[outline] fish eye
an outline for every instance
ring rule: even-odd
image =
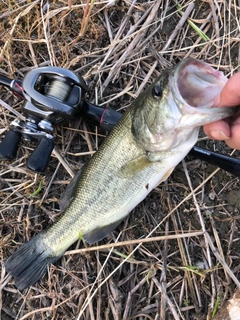
[[[157,99],[162,97],[162,90],[159,82],[157,82],[154,87],[153,86],[152,93],[153,97]]]

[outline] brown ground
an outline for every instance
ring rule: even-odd
[[[0,162],[0,233],[1,265],[0,318],[4,320],[13,319],[155,319],[211,319],[220,305],[231,296],[239,283],[240,247],[239,236],[240,202],[239,179],[223,171],[216,171],[214,166],[188,158],[178,166],[167,182],[155,189],[132,213],[117,230],[92,251],[79,253],[80,243],[73,245],[71,254],[67,253],[38,283],[22,292],[18,291],[11,280],[7,279],[4,269],[4,262],[20,245],[53,222],[59,212],[59,197],[71,178],[67,168],[77,171],[90,156],[85,154],[95,152],[107,133],[81,120],[54,127],[55,143],[66,166],[61,166],[55,152],[45,175],[35,174],[26,169],[25,164],[35,145],[22,141],[15,160]],[[49,1],[49,7],[46,1],[5,0],[0,2],[0,63],[0,74],[16,78],[23,77],[26,72],[38,66],[54,65],[70,69],[83,76],[89,83],[90,88],[89,99],[123,112],[140,92],[164,69],[189,56],[201,59],[222,70],[228,76],[237,71],[240,63],[239,42],[239,23],[240,1],[195,1],[195,8],[188,12],[194,1],[178,1],[185,7],[181,9],[190,20],[184,22],[175,5],[176,1],[167,0],[147,1],[70,1]],[[1,99],[11,107],[10,111],[1,105],[0,133],[3,137],[15,117],[14,110],[21,112],[21,101],[1,86]],[[200,143],[208,148],[227,154],[231,152],[224,144],[206,140]],[[112,243],[116,240],[124,243],[119,247],[102,248],[103,244]],[[209,37],[204,39],[189,23],[191,21]],[[184,238],[172,239],[173,234],[192,233]],[[136,240],[148,237],[150,241],[137,245]],[[41,191],[33,195],[42,182]],[[205,236],[201,233],[204,228],[207,232]],[[154,237],[164,236],[163,241]],[[180,20],[182,25],[176,28]]]

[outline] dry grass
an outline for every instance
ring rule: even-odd
[[[109,319],[211,319],[217,307],[232,295],[238,284],[240,259],[239,252],[239,180],[196,160],[183,162],[166,182],[157,188],[142,202],[113,234],[93,248],[89,247],[81,249],[80,243],[75,244],[58,263],[50,268],[47,275],[29,289],[19,292],[4,272],[4,261],[23,243],[55,220],[59,213],[58,203],[60,195],[73,175],[98,147],[106,133],[81,120],[55,127],[55,143],[59,150],[54,152],[46,175],[35,175],[24,166],[35,145],[22,141],[15,160],[10,162],[0,161],[0,228],[1,270],[0,319],[88,319],[92,320]],[[54,65],[68,68],[83,76],[90,84],[89,99],[102,105],[124,111],[138,94],[164,69],[189,56],[204,60],[229,75],[237,71],[240,64],[239,39],[240,2],[236,0],[181,1],[183,16],[176,9],[175,1],[167,0],[145,1],[49,1],[5,0],[0,2],[0,32],[1,36],[0,67],[1,74],[16,78],[24,76],[27,71],[39,66]],[[0,133],[4,135],[17,112],[21,113],[21,102],[5,89],[1,87],[1,98],[8,106],[1,104]],[[206,141],[208,147],[224,152],[230,152],[223,144]],[[193,28],[189,21],[197,25],[207,36],[205,40]],[[42,182],[42,188],[38,195],[32,196]]]

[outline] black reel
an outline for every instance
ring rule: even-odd
[[[0,157],[4,159],[11,159],[15,156],[21,135],[25,140],[30,141],[39,140],[39,143],[27,161],[27,167],[35,172],[44,172],[47,168],[54,145],[52,133],[53,131],[53,125],[73,118],[79,117],[82,104],[82,100],[87,90],[87,86],[84,80],[71,71],[57,67],[42,67],[33,70],[28,73],[23,80],[20,92],[24,99],[22,110],[26,120],[24,121],[16,120],[11,123],[12,130],[8,132],[0,144]]]

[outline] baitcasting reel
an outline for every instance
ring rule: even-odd
[[[47,168],[51,153],[54,147],[53,136],[53,125],[77,117],[82,116],[107,130],[111,130],[122,115],[113,110],[100,108],[88,102],[83,100],[85,94],[88,88],[86,82],[71,71],[63,68],[55,67],[41,67],[28,72],[23,81],[17,80],[12,80],[0,75],[0,84],[7,86],[10,90],[24,98],[22,110],[26,120],[14,120],[11,124],[11,129],[6,135],[0,144],[0,158],[7,159],[12,159],[15,155],[21,135],[27,141],[39,140],[39,143],[27,161],[27,167],[36,172],[44,172]]]
[[[23,96],[24,100],[22,109],[26,121],[16,120],[11,123],[12,130],[8,132],[3,140],[0,144],[0,157],[6,159],[12,159],[16,153],[18,144],[21,136],[28,141],[40,140],[36,148],[27,161],[27,167],[32,170],[37,172],[41,172],[45,171],[49,161],[50,156],[54,146],[53,138],[52,134],[53,130],[53,125],[61,122],[66,119],[79,117],[82,100],[87,90],[87,86],[84,80],[72,72],[68,70],[56,67],[43,67],[32,70],[28,73],[20,84],[14,80],[10,84],[10,88],[15,92]]]

